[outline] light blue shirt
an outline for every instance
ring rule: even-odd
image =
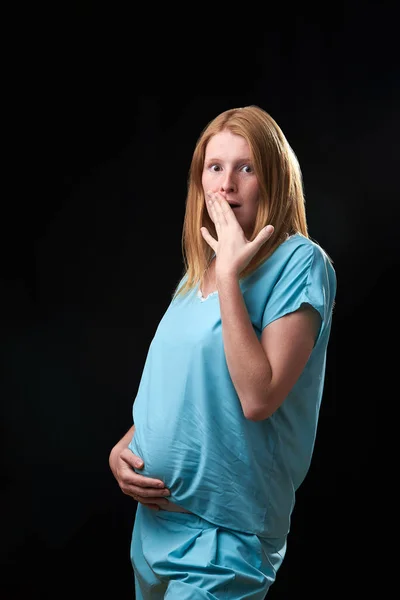
[[[295,234],[282,243],[272,255],[250,275],[240,281],[240,286],[253,327],[260,340],[263,328],[273,321],[297,309],[304,303],[312,305],[321,315],[321,325],[315,346],[302,374],[285,400],[272,416],[262,421],[254,422],[245,418],[227,366],[224,350],[218,292],[202,299],[198,287],[185,296],[172,300],[161,320],[151,342],[133,407],[135,432],[130,449],[144,460],[145,467],[138,472],[164,481],[171,492],[169,499],[214,524],[265,537],[285,538],[289,531],[296,490],[304,480],[309,468],[315,441],[320,407],[323,392],[327,351],[336,287],[336,276],[329,257],[316,243],[300,234]]]

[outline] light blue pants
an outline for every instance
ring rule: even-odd
[[[278,541],[274,544],[253,534],[243,533],[216,526],[193,514],[162,511],[153,511],[138,503],[132,536],[131,547],[131,558],[135,580],[135,600],[160,600],[166,598],[173,600],[223,599],[228,600],[264,600],[269,588],[274,581],[285,554],[286,546],[285,540]]]

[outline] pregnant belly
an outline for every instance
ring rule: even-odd
[[[144,468],[135,470],[138,474],[162,480],[171,493],[169,499],[176,504],[188,499],[194,494],[198,494],[204,486],[203,476],[204,464],[204,457],[199,450],[198,445],[194,443],[191,447],[187,444],[165,436],[154,436],[148,432],[142,437],[137,429],[129,447],[132,452],[144,460]]]

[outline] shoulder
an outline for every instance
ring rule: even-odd
[[[299,233],[296,233],[280,244],[275,252],[284,256],[290,256],[294,254],[299,254],[303,256],[319,256],[325,257],[331,260],[327,253],[318,242]]]
[[[336,278],[331,259],[322,247],[315,241],[300,234],[295,234],[282,243],[266,263],[261,277],[262,285],[259,292],[265,300],[264,326],[274,319],[299,309],[303,303],[309,304],[319,312],[324,321],[328,322],[336,293]]]
[[[335,279],[335,271],[332,259],[327,252],[318,242],[299,233],[291,236],[279,246],[271,257],[280,264],[283,269],[308,268],[314,268],[326,270],[328,276]]]

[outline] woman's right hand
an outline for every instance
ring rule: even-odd
[[[144,467],[143,461],[128,448],[124,447],[122,450],[117,444],[110,453],[109,462],[112,472],[117,481],[119,486],[123,493],[131,497],[138,502],[142,503],[148,508],[159,511],[161,506],[169,504],[166,498],[170,493],[161,480],[152,478],[136,473],[134,468],[139,469]]]

